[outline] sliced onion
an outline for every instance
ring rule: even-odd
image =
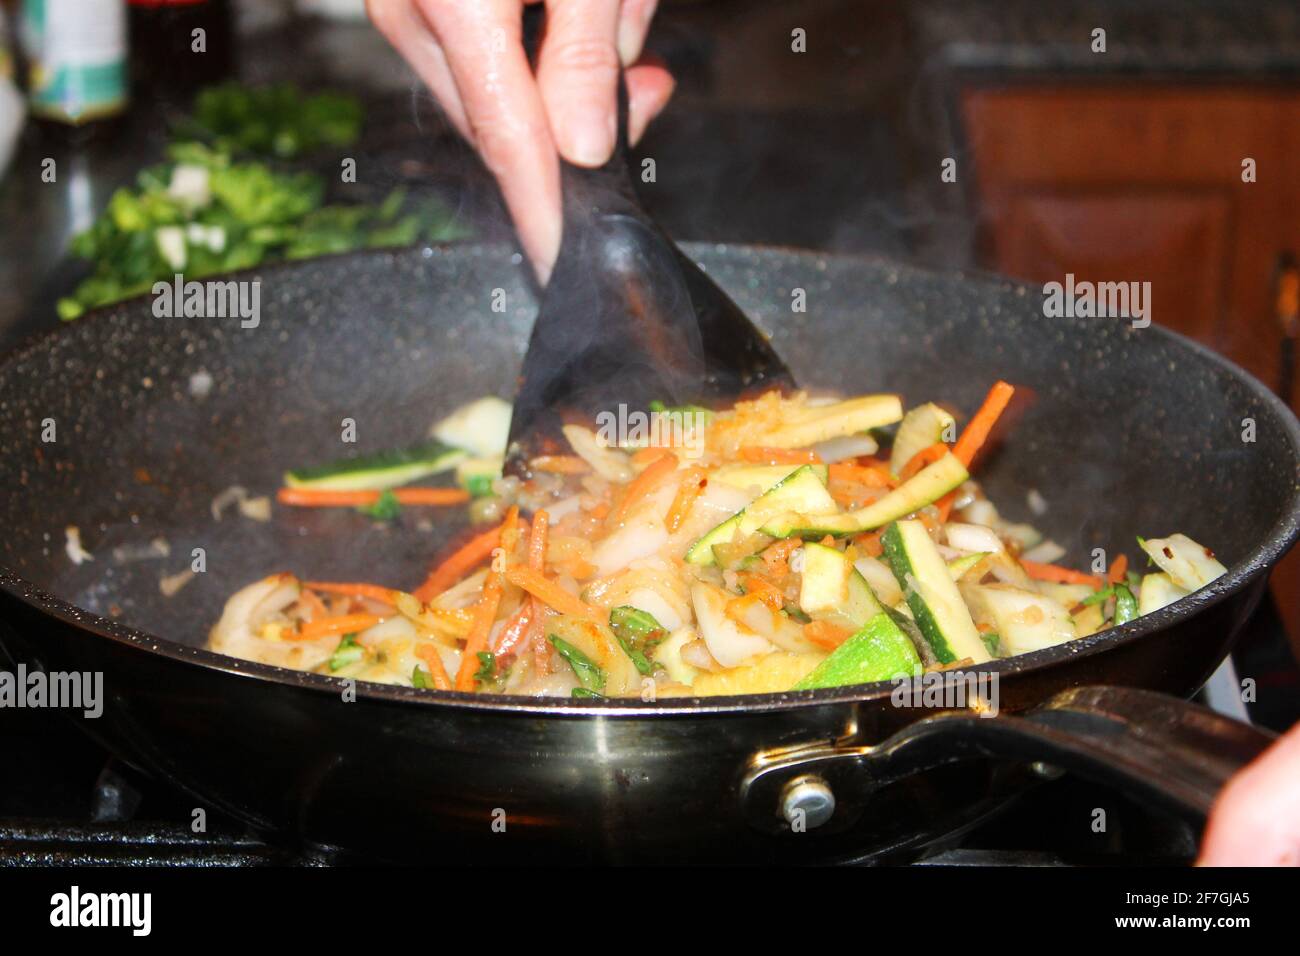
[[[627,601],[628,605],[651,615],[661,626],[669,631],[676,631],[685,623],[676,609],[657,592],[649,588],[637,588],[628,595]]]
[[[767,639],[727,617],[725,611],[729,597],[723,592],[703,583],[696,583],[692,588],[692,602],[700,632],[713,658],[724,667],[734,667],[757,655],[771,651],[774,647]]]
[[[280,575],[278,583],[250,610],[248,626],[254,631],[267,621],[283,611],[299,597],[301,586],[297,578],[289,574]]]
[[[868,434],[855,434],[830,439],[812,446],[823,463],[829,464],[861,456],[875,454],[878,449],[878,443]]]
[[[176,594],[196,576],[194,571],[190,568],[186,568],[175,574],[162,576],[159,581],[160,592],[166,597],[170,598]]]
[[[576,425],[565,425],[562,431],[576,454],[589,464],[596,473],[607,480],[622,483],[630,481],[635,475],[629,456],[620,451],[606,447],[600,443],[593,431]]]
[[[967,522],[988,527],[995,526],[1000,519],[996,508],[988,499],[976,499],[965,508],[963,514]]]
[[[575,494],[547,506],[546,510],[549,518],[552,522],[557,522],[567,516],[578,511],[581,504],[581,495]]]
[[[685,665],[699,670],[712,671],[718,670],[721,666],[709,651],[707,643],[701,639],[696,639],[682,644],[679,654],[680,659]]]
[[[224,510],[230,506],[244,500],[248,495],[248,490],[242,486],[232,485],[219,492],[211,501],[210,510],[214,520],[220,521]]]
[[[244,517],[261,522],[268,522],[271,517],[271,502],[267,495],[254,498],[248,498],[238,501],[237,506],[240,512]]]
[[[857,558],[854,563],[855,567],[862,575],[870,588],[881,603],[890,606],[896,605],[903,600],[902,591],[892,571],[879,558],[863,555]]]
[[[668,534],[662,522],[654,515],[646,515],[639,518],[634,518],[595,545],[593,553],[593,562],[596,566],[598,575],[605,578],[627,567],[632,561],[655,554],[668,543]]]
[[[1065,548],[1053,540],[1047,539],[1021,554],[1022,559],[1034,562],[1045,563],[1055,562],[1064,556],[1067,552]]]
[[[990,553],[1003,550],[1002,542],[996,533],[990,528],[981,524],[953,523],[945,525],[948,545],[962,552],[969,553]]]
[[[82,546],[79,528],[74,525],[65,526],[65,552],[74,565],[80,565],[85,562],[93,560],[93,556]]]

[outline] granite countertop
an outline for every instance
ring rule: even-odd
[[[1293,0],[1076,0],[915,0],[905,9],[926,66],[959,70],[1029,73],[1232,75],[1292,77],[1300,74],[1300,6]],[[1106,29],[1107,53],[1092,53],[1091,32],[1098,27]]]

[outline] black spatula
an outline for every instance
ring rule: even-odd
[[[511,424],[506,473],[525,476],[530,458],[567,449],[559,428],[568,421],[590,425],[602,413],[645,411],[654,399],[668,404],[720,404],[763,389],[794,387],[793,376],[765,337],[730,298],[676,246],[644,210],[635,195],[628,157],[626,88],[620,78],[618,138],[613,158],[602,168],[590,169],[562,163],[563,233],[559,254],[541,302],[524,361]]]

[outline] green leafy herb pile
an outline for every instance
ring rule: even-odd
[[[324,147],[346,147],[355,142],[360,132],[363,116],[362,108],[354,97],[326,92],[307,96],[294,87],[285,84],[254,88],[235,84],[224,84],[202,90],[195,99],[192,119],[182,125],[182,131],[209,142],[226,152],[290,158]]]
[[[360,125],[360,108],[354,99],[326,94],[309,97],[279,87],[266,90],[220,87],[199,94],[194,125],[211,141],[189,140],[171,144],[165,163],[141,171],[134,187],[116,190],[102,215],[71,243],[72,254],[93,263],[93,272],[56,306],[61,319],[73,320],[89,309],[148,292],[156,282],[169,280],[179,272],[190,280],[251,267],[270,261],[305,259],[325,254],[455,239],[468,234],[444,205],[432,196],[415,200],[398,188],[379,204],[324,204],[325,180],[313,172],[281,170],[251,155],[271,153],[282,157],[326,145],[345,146],[356,140]]]

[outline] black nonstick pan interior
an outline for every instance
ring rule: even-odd
[[[269,525],[239,517],[232,507],[218,523],[210,514],[211,499],[231,484],[272,495],[285,468],[415,442],[437,418],[466,400],[488,393],[510,396],[535,307],[517,257],[501,246],[467,246],[335,257],[248,274],[262,281],[259,327],[243,330],[237,318],[155,318],[148,299],[122,304],[26,347],[0,366],[1,564],[71,604],[187,645],[201,645],[225,598],[241,585],[279,569],[315,578],[361,579],[414,588],[439,550],[465,524],[462,509],[406,512],[395,526],[382,525],[352,511],[277,508]],[[1093,546],[1124,549],[1141,568],[1134,536],[1182,531],[1211,546],[1228,566],[1269,562],[1294,534],[1297,443],[1294,418],[1220,360],[1157,328],[1134,329],[1119,321],[1045,318],[1035,291],[993,279],[940,276],[879,261],[770,249],[694,246],[687,249],[768,332],[802,384],[848,394],[898,389],[908,404],[935,398],[968,414],[997,377],[1015,382],[1025,398],[1003,445],[983,460],[978,474],[1006,516],[1033,521],[1085,563]],[[207,568],[172,598],[160,593],[159,579],[190,566],[194,549],[202,548]],[[66,525],[75,525],[94,560],[74,566],[63,549]],[[120,562],[114,548],[138,549],[155,539],[167,542],[168,556]],[[1047,513],[1032,515],[1026,499],[1031,488],[1044,497]],[[356,422],[356,445],[339,441],[347,418]],[[806,311],[792,311],[795,289],[805,290]],[[1256,441],[1243,441],[1244,420],[1254,420]],[[212,377],[206,396],[191,387],[205,375]],[[57,440],[41,441],[51,420]]]

